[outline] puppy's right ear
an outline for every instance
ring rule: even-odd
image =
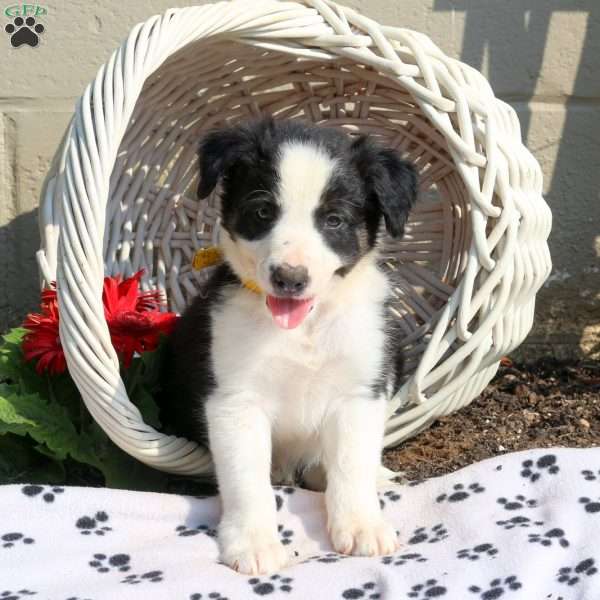
[[[216,130],[210,133],[201,141],[199,151],[200,180],[198,190],[198,197],[203,200],[213,191],[219,181],[230,167],[243,156],[245,138],[241,129],[232,127]]]

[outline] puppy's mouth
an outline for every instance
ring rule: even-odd
[[[301,299],[285,297],[279,297],[271,295],[267,295],[266,302],[267,306],[270,311],[275,322],[278,326],[284,329],[293,329],[299,326],[305,319],[314,306],[315,298],[305,298]]]

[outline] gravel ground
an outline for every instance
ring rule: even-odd
[[[462,410],[438,420],[427,430],[384,454],[384,463],[387,467],[404,472],[409,480],[442,475],[481,460],[508,452],[543,447],[591,447],[600,445],[600,362],[576,363],[560,363],[553,360],[546,360],[524,366],[515,364],[505,358],[496,377],[478,398]]]

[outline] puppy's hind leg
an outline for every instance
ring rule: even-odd
[[[216,470],[222,505],[222,515],[219,527],[219,542],[222,560],[238,572],[249,574],[263,574],[278,571],[287,561],[287,555],[278,538],[275,499],[270,482],[271,444],[271,423],[253,395],[241,394],[233,396],[214,396],[207,402],[206,409],[210,446]]]

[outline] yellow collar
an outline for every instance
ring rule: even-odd
[[[194,270],[202,270],[208,267],[214,266],[223,261],[223,254],[220,248],[216,246],[210,246],[208,247],[199,249],[195,254],[192,260],[192,266]],[[254,280],[244,280],[242,283],[243,287],[256,294],[261,294],[264,292]]]

